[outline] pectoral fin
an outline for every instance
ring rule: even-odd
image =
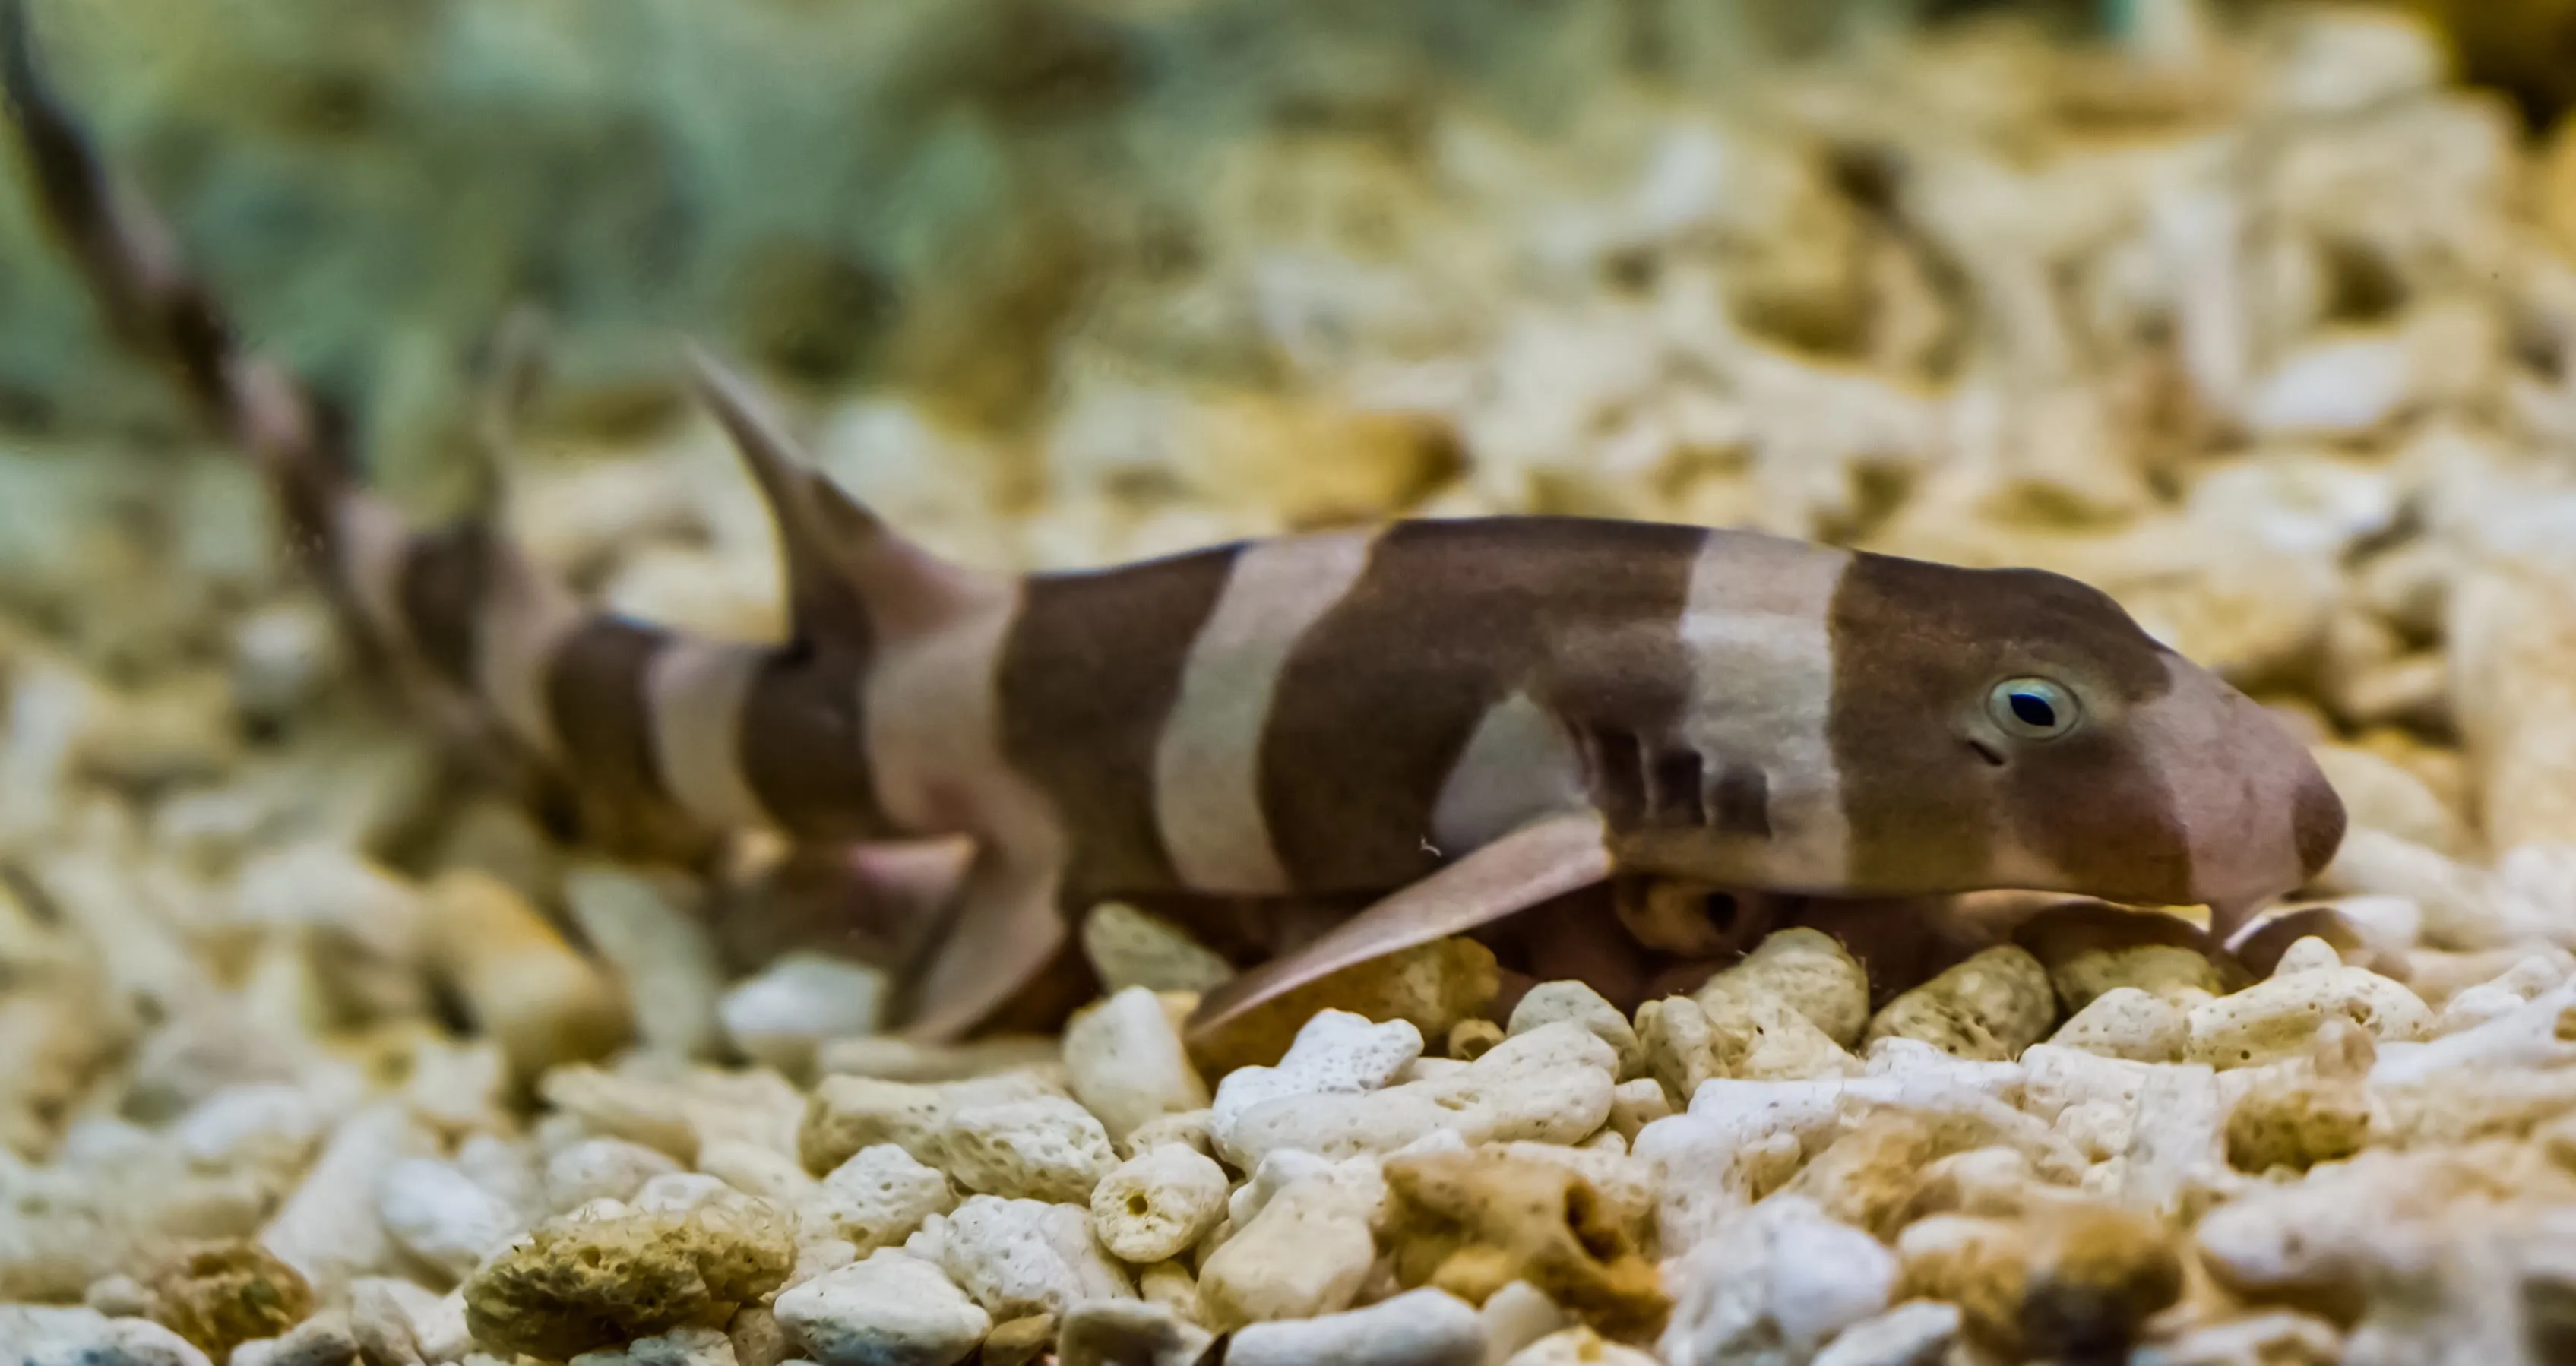
[[[2287,949],[2301,938],[2316,937],[2331,945],[2348,965],[2364,967],[2404,982],[2411,974],[2404,954],[2371,932],[2370,927],[2331,904],[2310,904],[2270,908],[2266,913],[2242,918],[2223,942],[2225,950],[2256,980],[2270,976]]]
[[[2248,900],[2216,902],[2209,904],[2207,930],[2212,940],[2222,943],[2234,938],[2260,917],[2265,908],[2264,903]]]
[[[977,851],[969,837],[799,847],[773,862],[747,870],[737,883],[734,909],[718,921],[717,932],[730,960],[749,969],[795,949],[815,949],[851,958],[893,973],[907,973],[937,941],[958,900]]]
[[[1387,897],[1297,951],[1230,979],[1205,997],[1189,1022],[1189,1033],[1201,1038],[1250,1010],[1289,991],[1354,964],[1479,927],[1609,877],[1613,866],[1601,817],[1588,813],[1549,818],[1527,825]]]
[[[910,1001],[902,1034],[919,1042],[946,1042],[974,1029],[1045,972],[1068,937],[1057,899],[1061,881],[1055,869],[1015,865],[987,855],[970,868],[959,896],[955,921],[931,954]]]

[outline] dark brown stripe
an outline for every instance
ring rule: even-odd
[[[1004,756],[1052,796],[1081,856],[1073,877],[1092,890],[1152,891],[1176,884],[1154,814],[1154,755],[1177,696],[1192,645],[1217,604],[1241,547],[1226,546],[1132,566],[1030,579],[1004,645],[997,679]]]
[[[1654,761],[1650,786],[1651,820],[1660,826],[1697,827],[1706,823],[1703,795],[1703,759],[1696,750],[1687,748],[1666,748],[1657,755]]]
[[[2172,904],[2189,900],[2189,855],[2171,794],[2118,717],[2165,694],[2171,687],[2165,652],[2106,594],[2063,576],[2030,570],[1971,570],[1865,554],[1853,557],[1829,610],[1833,676],[1829,731],[1850,832],[1849,879],[1856,891],[1925,891],[1990,887],[1997,852],[2007,835],[2106,896]],[[2064,739],[2010,745],[1992,761],[1970,745],[1957,718],[1974,714],[1995,682],[2022,675],[2049,676],[2112,705]]]
[[[444,681],[468,690],[474,686],[480,616],[489,578],[493,540],[487,524],[470,518],[414,538],[405,549],[396,592],[407,630],[423,661]]]
[[[1581,733],[1586,765],[1586,785],[1595,803],[1616,827],[1629,828],[1644,823],[1649,807],[1643,747],[1637,735],[1618,729],[1588,729]]]
[[[1767,773],[1757,765],[1733,764],[1722,770],[1711,795],[1714,826],[1720,832],[1769,839],[1773,832],[1770,818]]]
[[[1635,820],[1644,807],[1647,755],[1678,746],[1691,669],[1676,628],[1705,532],[1699,528],[1567,518],[1495,518],[1401,523],[1381,536],[1351,593],[1306,631],[1282,672],[1263,742],[1262,795],[1273,843],[1292,880],[1302,889],[1322,891],[1402,885],[1437,865],[1425,845],[1440,789],[1488,708],[1523,688],[1585,743],[1603,806],[1616,824]]]
[[[582,793],[585,821],[622,827],[642,819],[641,813],[670,806],[654,757],[646,679],[653,660],[671,642],[667,631],[604,616],[585,622],[562,641],[548,667],[545,695],[571,783]]]
[[[745,781],[774,820],[790,833],[811,841],[881,837],[887,828],[867,756],[863,692],[868,657],[855,647],[821,642],[776,650],[762,665],[747,692],[738,742]]]

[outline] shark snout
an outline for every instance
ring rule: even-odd
[[[2189,855],[2192,901],[2211,906],[2220,920],[2237,918],[2312,881],[2334,857],[2347,827],[2344,805],[2315,760],[2284,723],[2260,705],[2198,667],[2178,662],[2176,688],[2162,704],[2173,709],[2164,756],[2165,778]]]

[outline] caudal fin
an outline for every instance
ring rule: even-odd
[[[205,423],[251,455],[266,476],[294,547],[369,652],[433,703],[433,715],[460,725],[540,792],[581,812],[584,832],[606,847],[653,854],[703,847],[705,831],[661,789],[652,751],[655,714],[645,671],[665,633],[586,616],[570,592],[476,514],[416,535],[393,505],[364,488],[319,401],[283,369],[245,349],[212,293],[187,271],[167,225],[121,188],[41,68],[25,0],[0,0],[0,86],[42,215],[75,261],[121,341],[172,372]],[[505,336],[495,352],[503,391],[514,385],[518,339]],[[500,441],[510,400],[496,391],[483,418],[488,440]]]
[[[72,117],[38,60],[25,0],[0,0],[0,97],[6,101],[43,218],[64,242],[122,341],[174,372],[185,395],[206,421],[254,454],[266,469],[299,549],[310,555],[330,555],[333,501],[348,479],[347,463],[329,440],[320,404],[287,374],[240,349],[231,323],[207,290],[185,270],[168,227],[124,192]]]
[[[462,721],[576,814],[583,836],[610,852],[692,859],[730,827],[766,823],[815,842],[917,833],[893,830],[878,802],[860,699],[878,644],[952,619],[1008,587],[947,564],[900,537],[804,463],[744,382],[700,355],[701,390],[731,432],[779,525],[797,639],[778,644],[702,640],[584,608],[564,584],[499,533],[490,503],[448,525],[415,533],[389,502],[362,487],[313,398],[282,370],[245,351],[211,294],[186,272],[167,227],[120,189],[39,67],[24,0],[0,0],[0,84],[42,208],[125,341],[173,370],[209,425],[251,451],[268,476],[297,545],[356,633],[405,680],[420,683],[440,715]],[[493,467],[536,354],[532,326],[502,329],[478,418],[486,464]]]

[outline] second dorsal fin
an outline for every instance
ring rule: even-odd
[[[791,626],[797,639],[870,639],[879,634],[904,635],[924,631],[992,599],[1001,588],[994,580],[943,560],[902,536],[808,462],[749,384],[702,348],[688,348],[700,392],[721,421],[761,491],[776,524],[786,576]]]

